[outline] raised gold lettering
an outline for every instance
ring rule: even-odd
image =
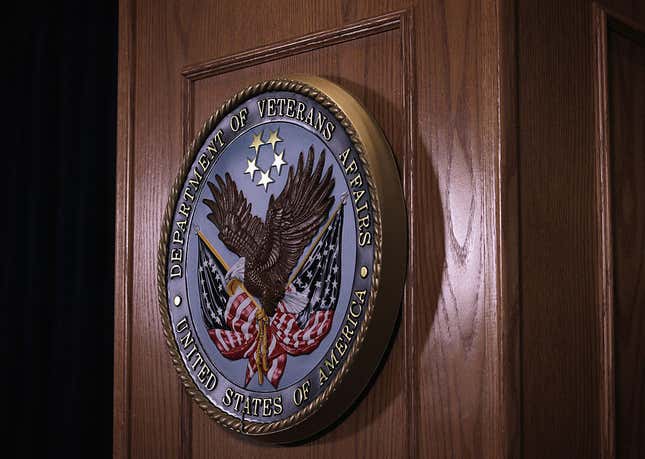
[[[222,400],[223,404],[226,406],[231,406],[232,402],[232,398],[234,393],[233,389],[229,387],[229,388],[226,389],[225,394]]]
[[[280,415],[283,411],[282,400],[281,396],[280,396],[273,398],[273,414],[276,415]]]

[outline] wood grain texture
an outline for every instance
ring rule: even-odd
[[[616,458],[642,458],[645,454],[645,32],[629,30],[629,26],[616,21],[608,27],[607,38],[608,114],[609,123],[611,178],[611,222],[613,274],[613,339],[615,383]]]
[[[417,368],[420,405],[418,424],[418,457],[503,457],[512,455],[511,432],[518,423],[502,410],[509,397],[506,374],[513,371],[503,349],[513,337],[498,326],[508,317],[503,308],[513,306],[513,300],[503,296],[512,291],[512,271],[502,281],[499,249],[502,235],[498,225],[502,214],[500,188],[509,176],[499,181],[502,164],[512,166],[502,159],[500,124],[501,85],[509,83],[497,73],[507,48],[499,49],[500,35],[508,26],[507,10],[494,2],[433,2],[420,5],[415,26],[432,39],[417,40],[417,64],[426,76],[419,85],[420,136],[418,140],[415,171],[420,178],[413,211],[420,215],[416,247],[417,273],[423,273],[425,287],[416,291],[414,320],[416,353],[412,364]],[[441,200],[441,209],[436,209],[431,203]],[[443,229],[432,225],[436,221],[443,221]],[[445,260],[437,271],[436,258]]]
[[[606,133],[597,129],[603,114],[596,109],[602,99],[597,39],[598,14],[593,14],[591,1],[518,3],[518,143],[520,162],[520,225],[522,322],[521,335],[523,457],[613,457],[611,344],[605,339],[611,328],[611,318],[607,319],[608,256],[603,245],[608,239],[606,219],[608,203],[599,189],[606,184],[607,175],[599,165]],[[605,1],[601,8],[610,7],[640,23],[645,17],[642,2]]]
[[[573,78],[588,61],[592,43],[584,33],[591,19],[580,11],[588,6],[582,2],[518,3],[519,91],[521,232],[523,415],[523,458],[559,457],[597,457],[599,412],[596,397],[599,390],[596,375],[599,368],[597,317],[595,313],[595,258],[593,233],[594,203],[588,196],[593,196],[593,161],[589,153],[593,151],[592,104],[587,95],[593,95],[591,78]]]
[[[593,19],[594,49],[596,72],[594,83],[595,124],[595,140],[596,148],[595,161],[597,214],[597,256],[598,260],[597,299],[599,307],[600,329],[600,379],[599,383],[600,437],[600,458],[615,458],[615,432],[614,411],[615,401],[614,378],[613,337],[613,269],[611,241],[611,212],[608,115],[607,102],[607,16],[604,9],[595,3],[592,8]]]
[[[499,129],[499,147],[498,194],[496,199],[498,218],[498,273],[499,297],[497,330],[499,335],[498,356],[500,401],[497,405],[505,411],[499,414],[499,428],[504,433],[496,437],[501,443],[497,449],[497,457],[520,458],[522,439],[521,412],[521,380],[520,351],[521,347],[520,327],[521,322],[520,272],[519,267],[521,252],[519,237],[519,169],[518,147],[517,54],[516,6],[514,0],[500,2],[498,10],[499,20],[498,37],[504,37],[498,41]]]
[[[519,447],[517,337],[517,253],[505,249],[517,246],[517,163],[514,157],[514,130],[502,130],[502,120],[514,117],[513,78],[514,49],[507,35],[514,30],[512,2],[490,0],[422,1],[220,2],[160,2],[131,0],[122,10],[132,23],[132,62],[122,61],[130,73],[132,105],[119,104],[130,120],[131,208],[119,225],[131,225],[129,252],[116,252],[126,267],[121,280],[132,283],[129,299],[117,304],[120,314],[130,310],[131,324],[120,320],[117,327],[131,345],[123,351],[122,361],[130,361],[128,379],[116,384],[128,384],[129,396],[127,434],[115,433],[115,443],[129,437],[129,445],[119,445],[120,457],[289,457],[293,456],[434,457],[514,457]],[[410,222],[410,255],[405,301],[399,331],[376,381],[354,410],[334,429],[309,443],[289,448],[273,448],[244,441],[214,424],[187,398],[174,373],[163,342],[155,295],[154,259],[160,219],[174,175],[190,138],[208,115],[237,90],[254,81],[294,72],[316,73],[339,83],[355,95],[378,120],[395,152],[403,178]],[[128,169],[120,162],[119,177],[127,177]]]
[[[130,456],[130,402],[131,308],[132,238],[133,222],[132,213],[133,197],[132,190],[133,138],[133,121],[134,48],[134,19],[131,1],[122,0],[119,8],[118,85],[117,154],[117,176],[115,206],[115,292],[114,343],[113,458],[126,458]]]

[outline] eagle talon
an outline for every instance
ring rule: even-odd
[[[256,318],[258,331],[257,340],[257,346],[255,356],[259,384],[262,385],[264,380],[263,376],[268,373],[269,365],[268,366],[267,337],[267,329],[269,324],[269,320],[262,307],[257,306],[256,313]]]

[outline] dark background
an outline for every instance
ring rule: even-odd
[[[4,399],[8,400],[3,416],[10,424],[10,444],[15,444],[19,452],[15,457],[111,457],[112,437],[112,377],[115,160],[117,55],[117,1],[107,2],[23,3],[4,17],[9,22],[4,41],[6,71],[3,138],[10,139],[4,150],[6,208],[0,248],[2,255],[3,354],[10,367],[3,365]]]

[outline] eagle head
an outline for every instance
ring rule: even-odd
[[[245,275],[245,257],[240,257],[237,262],[233,264],[225,275],[224,279],[226,288],[228,289],[228,287],[232,281],[237,280],[243,284]]]

